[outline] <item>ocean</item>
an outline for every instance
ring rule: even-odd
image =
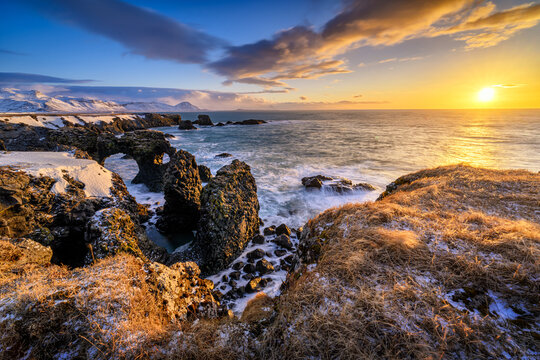
[[[213,173],[236,158],[250,165],[257,183],[261,217],[266,226],[284,223],[295,228],[302,226],[307,220],[326,209],[347,203],[375,200],[386,185],[402,175],[425,168],[460,163],[491,168],[527,169],[535,172],[540,170],[540,110],[395,110],[363,111],[269,111],[259,112],[243,111],[207,112],[214,123],[250,119],[267,120],[268,124],[249,126],[202,127],[197,130],[184,131],[169,127],[155,129],[174,136],[170,141],[175,148],[185,150],[195,155],[198,164],[209,166]],[[301,184],[302,177],[318,174],[343,177],[356,182],[366,182],[375,186],[377,191],[359,191],[344,195],[323,191],[307,191]],[[105,166],[120,174],[139,202],[155,204],[163,201],[162,195],[149,193],[143,185],[134,185],[130,183],[137,172],[137,164],[132,160],[121,159],[121,154],[107,159]],[[171,251],[186,241],[181,239],[167,239],[162,237],[150,226],[149,233],[156,242]],[[197,113],[181,113],[183,120],[196,120]],[[234,158],[215,158],[216,154],[231,153]]]

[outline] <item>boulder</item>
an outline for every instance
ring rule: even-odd
[[[259,259],[265,256],[265,251],[259,248],[258,248],[254,250],[253,250],[247,254],[247,256],[248,260],[252,261],[258,259]]]
[[[278,249],[274,251],[274,255],[277,257],[281,257],[287,254],[287,251],[282,249]]]
[[[292,235],[291,234],[291,229],[285,224],[281,224],[276,228],[275,233],[278,236],[284,234],[288,236]]]
[[[259,274],[263,275],[274,271],[274,267],[273,266],[269,261],[265,259],[261,259],[256,263],[255,268],[259,273]]]
[[[250,274],[255,272],[256,270],[256,266],[250,263],[249,263],[245,265],[243,269],[244,272]]]
[[[197,119],[194,123],[199,125],[206,126],[212,126],[214,125],[209,116],[210,115],[199,114],[198,117],[198,121]]]
[[[212,174],[210,169],[207,166],[203,165],[198,165],[199,175],[201,181],[204,182],[208,182],[212,178]]]
[[[225,126],[225,124],[221,122],[218,123],[214,126],[222,127],[220,126]]]
[[[332,180],[333,178],[327,176],[321,175],[315,175],[317,176],[306,177],[302,178],[302,185],[303,185],[307,188],[321,188],[323,184],[323,181]]]
[[[261,280],[260,276],[249,281],[246,286],[246,291],[250,293],[256,292],[260,290],[261,288],[261,283],[260,285],[262,278]]]
[[[266,237],[267,236],[275,234],[276,228],[275,226],[270,226],[263,229],[263,233]]]
[[[201,268],[206,272],[216,272],[225,268],[235,259],[239,256],[253,236],[258,233],[259,219],[258,213],[259,206],[256,183],[249,166],[243,162],[235,160],[230,164],[221,168],[202,190],[201,199],[201,214],[197,229],[197,233],[193,248],[199,253],[202,264]]]
[[[180,130],[195,130],[197,129],[190,120],[184,120],[180,122],[178,128]]]
[[[293,247],[290,237],[285,234],[282,234],[274,239],[273,242],[277,244],[279,246],[286,249],[291,250]]]
[[[264,244],[265,240],[265,237],[262,235],[258,234],[252,238],[252,243],[255,244]]]
[[[157,225],[160,230],[168,233],[181,232],[187,230],[193,230],[197,223],[200,214],[200,199],[202,188],[201,181],[199,175],[199,169],[193,155],[183,150],[180,150],[171,157],[163,178],[163,185],[165,202],[161,218],[158,220]]]
[[[215,156],[217,158],[226,158],[231,157],[234,155],[227,153],[221,153]]]
[[[239,121],[232,123],[235,125],[255,125],[267,123],[267,122],[263,120],[253,119],[246,119],[248,120]]]

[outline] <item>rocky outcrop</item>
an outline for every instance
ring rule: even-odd
[[[198,225],[194,247],[201,259],[201,266],[204,272],[213,273],[225,268],[238,256],[246,246],[251,238],[258,233],[259,221],[258,213],[259,205],[255,180],[251,173],[249,165],[235,159],[231,164],[223,167],[217,173],[203,189],[201,197],[201,215]]]
[[[185,320],[190,314],[194,317],[217,317],[224,310],[219,307],[219,302],[214,298],[213,291],[214,285],[212,281],[199,278],[200,274],[199,267],[193,262],[186,262],[173,264],[169,267],[156,262],[144,264],[144,269],[147,274],[146,281],[156,290],[155,295],[161,299],[160,303],[171,320]]]
[[[165,203],[162,215],[157,224],[158,228],[165,232],[178,232],[194,229],[199,219],[201,189],[202,191],[201,181],[199,174],[199,170],[193,155],[183,150],[180,150],[171,157],[163,178],[164,188]]]
[[[188,120],[184,120],[180,122],[178,128],[180,130],[195,130],[198,129],[194,126],[192,121]]]
[[[203,165],[198,165],[199,175],[202,182],[208,182],[212,178],[212,174],[210,169],[207,166]]]
[[[101,134],[97,140],[97,159],[99,163],[103,164],[106,158],[117,153],[123,153],[132,156],[139,168],[139,172],[132,181],[134,183],[143,183],[152,191],[158,192],[163,190],[163,175],[168,165],[163,164],[163,155],[168,154],[171,158],[176,151],[170,144],[162,132],[149,130],[140,130],[126,133],[119,138],[111,134]]]
[[[52,248],[53,254],[52,262],[75,266],[80,266],[84,264],[89,249],[88,244],[106,237],[90,234],[88,224],[97,211],[113,206],[129,216],[137,233],[142,235],[137,238],[137,243],[146,256],[155,260],[164,260],[164,250],[149,242],[139,224],[141,220],[141,209],[132,196],[128,193],[122,180],[117,176],[113,177],[111,192],[111,198],[87,198],[84,189],[84,184],[73,179],[67,173],[64,177],[68,184],[65,193],[55,193],[51,190],[56,180],[48,177],[36,177],[21,171],[16,171],[7,167],[0,167],[0,235],[13,238],[20,237],[27,237]]]
[[[194,123],[198,125],[207,126],[214,126],[214,125],[209,116],[210,115],[199,114],[198,117],[198,121],[197,119]]]
[[[371,191],[375,190],[375,187],[367,183],[360,183],[354,184],[351,180],[343,178],[337,177],[333,177],[320,175],[301,178],[302,184],[307,189],[325,189],[339,194],[348,193],[358,190],[365,191]]]
[[[253,119],[246,119],[248,120],[238,121],[233,123],[233,125],[257,125],[267,123],[267,122],[263,120]]]
[[[219,158],[226,158],[231,157],[234,155],[227,153],[222,153],[218,154],[214,157]]]

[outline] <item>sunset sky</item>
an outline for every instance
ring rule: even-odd
[[[492,108],[539,108],[540,101],[540,1],[426,0],[372,0],[218,1],[196,0],[183,1],[147,0],[19,0],[0,3],[0,87],[15,87],[21,89],[38,89],[46,93],[118,100],[162,101],[173,105],[184,100],[207,109],[319,109]]]

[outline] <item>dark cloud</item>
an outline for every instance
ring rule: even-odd
[[[133,53],[152,59],[163,59],[176,61],[182,63],[204,63],[209,50],[225,45],[223,41],[198,30],[189,27],[170,18],[152,11],[118,0],[24,0],[46,15],[59,20],[63,22],[112,39],[122,44]]]
[[[94,81],[94,80],[69,79],[36,74],[21,73],[1,72],[0,75],[0,84],[9,84],[13,85],[20,84],[25,84],[29,83],[33,84],[40,83],[47,83],[60,84],[64,83],[69,84],[86,83]]]
[[[346,0],[340,13],[327,22],[320,31],[304,26],[299,26],[279,32],[270,39],[240,46],[233,46],[226,49],[225,57],[208,65],[209,70],[237,82],[243,78],[253,78],[275,80],[306,78],[316,78],[323,75],[349,72],[342,61],[335,58],[352,48],[368,45],[391,45],[415,38],[460,34],[455,40],[465,41],[468,48],[492,46],[510,37],[519,30],[535,26],[540,20],[540,4],[526,4],[498,12],[493,2],[482,0]],[[401,61],[417,60],[417,58],[395,59]]]

